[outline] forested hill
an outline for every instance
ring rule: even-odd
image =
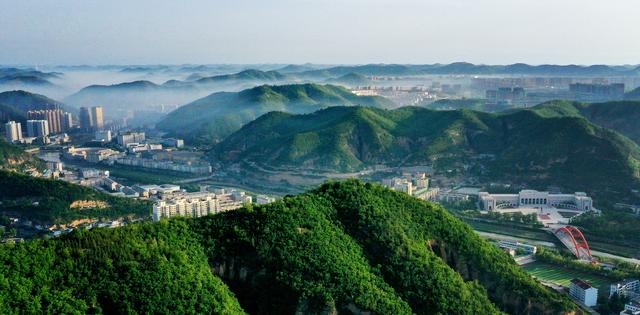
[[[40,168],[43,166],[43,162],[40,160],[23,151],[20,147],[9,143],[4,140],[4,138],[0,137],[0,170],[4,169],[17,170],[23,170],[30,167],[36,167]]]
[[[271,86],[265,85],[249,89],[236,93],[215,93],[186,105],[170,113],[164,120],[157,124],[157,127],[174,135],[185,138],[188,142],[204,144],[211,144],[222,140],[223,138],[259,116],[271,111],[284,111],[294,113],[309,113],[326,107],[339,105],[344,106],[358,105],[380,107],[385,107],[393,104],[385,98],[374,96],[358,96],[341,87],[330,85],[304,84],[289,85]]]
[[[597,125],[614,130],[626,136],[640,145],[640,101],[622,101],[599,103],[582,103],[566,101],[553,101],[536,106],[533,110],[547,117],[558,116],[582,116]]]
[[[175,219],[158,223],[135,224],[116,229],[97,229],[72,233],[61,238],[0,247],[0,313],[136,313],[295,314],[343,313],[402,314],[497,314],[501,311],[514,314],[554,314],[573,313],[577,308],[567,298],[541,285],[519,268],[508,255],[479,237],[467,226],[440,207],[379,186],[355,181],[329,183],[302,195],[288,197],[268,205],[251,207],[196,219]]]
[[[33,93],[21,90],[17,90],[13,91],[8,91],[0,93],[0,123],[5,121],[1,121],[4,115],[9,119],[17,120],[21,121],[26,120],[27,112],[31,110],[51,109],[64,107],[64,104],[60,102],[47,97],[43,95]]]
[[[150,201],[137,200],[111,196],[105,193],[99,192],[91,188],[65,182],[61,180],[53,180],[33,177],[17,173],[0,170],[0,206],[0,214],[19,217],[37,222],[49,224],[68,223],[77,219],[95,218],[93,219],[126,217],[149,218],[152,208]],[[77,206],[80,202],[89,202],[83,207]]]
[[[390,166],[433,165],[437,171],[447,171],[476,176],[485,181],[500,180],[536,187],[559,186],[567,190],[626,195],[632,189],[640,187],[640,148],[625,136],[592,124],[582,116],[547,116],[531,110],[492,114],[466,110],[448,111],[437,111],[414,107],[406,107],[394,110],[385,110],[361,107],[333,107],[310,114],[298,115],[283,113],[269,113],[248,124],[216,146],[210,155],[217,161],[228,164],[247,161],[272,167],[337,171],[356,171],[368,166],[384,164]]]

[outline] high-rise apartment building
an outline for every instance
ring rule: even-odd
[[[48,135],[49,133],[48,124],[47,120],[27,120],[27,133],[28,137],[43,137]]]
[[[79,117],[80,127],[85,130],[91,130],[92,128],[92,123],[91,112],[89,108],[85,107],[80,107]]]
[[[22,133],[21,124],[17,122],[13,121],[10,121],[5,124],[5,129],[7,141],[12,142],[16,142],[22,140]]]
[[[64,113],[63,120],[63,124],[64,130],[68,130],[72,128],[73,128],[74,124],[73,123],[73,117],[71,113]]]
[[[27,118],[30,120],[46,120],[48,125],[49,133],[60,133],[65,131],[72,127],[72,118],[71,114],[64,111],[60,109],[48,109],[44,110],[32,110],[27,112]]]
[[[92,124],[93,128],[100,130],[104,127],[103,113],[103,109],[101,106],[91,107],[91,114]]]
[[[103,109],[100,105],[96,107],[90,107],[92,108],[84,107],[80,107],[80,115],[79,115],[81,127],[85,130],[98,130],[104,128]]]

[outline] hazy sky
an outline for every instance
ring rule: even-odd
[[[514,63],[639,64],[640,59],[640,0],[327,0],[323,1],[295,0],[175,0],[171,1],[155,0],[0,0],[0,64],[123,64],[190,63],[423,63],[462,61],[497,64]]]

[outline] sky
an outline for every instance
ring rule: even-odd
[[[488,64],[506,64],[520,62],[535,64],[640,64],[640,0],[341,0],[152,0],[0,0],[0,64],[27,65],[128,64],[303,63],[344,64],[385,63],[421,64],[463,61]]]

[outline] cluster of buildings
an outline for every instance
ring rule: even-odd
[[[28,117],[27,125],[29,120],[34,121],[46,121],[47,128],[49,133],[59,133],[67,131],[74,127],[73,118],[71,113],[65,112],[61,109],[47,109],[43,110],[32,110],[27,112],[27,119]]]
[[[601,98],[610,99],[621,99],[624,97],[625,89],[625,84],[623,83],[604,84],[592,83],[573,83],[569,85],[569,91],[575,94],[578,99],[588,100],[592,98],[597,100]]]
[[[640,280],[636,279],[629,279],[610,285],[610,298],[615,294],[628,298],[629,302],[625,304],[624,310],[620,311],[620,315],[640,315]]]
[[[159,200],[154,204],[152,215],[154,221],[158,221],[164,218],[168,218],[176,216],[195,217],[199,217],[237,209],[242,207],[246,204],[252,203],[252,197],[247,195],[243,192],[233,190],[228,192],[223,189],[217,189],[213,192],[208,192],[186,193],[181,192],[169,194],[162,194]]]
[[[69,139],[67,133],[59,133],[53,136],[49,128],[49,124],[47,120],[26,120],[26,138],[23,134],[22,124],[20,122],[10,121],[5,124],[5,135],[8,142],[15,143],[31,144],[36,142],[36,140],[43,144],[56,143],[63,143],[68,142]]]
[[[144,158],[135,156],[125,156],[114,159],[112,163],[135,167],[154,169],[173,171],[196,174],[210,174],[212,171],[212,167],[208,162],[200,161],[193,161],[179,162],[167,160],[156,160],[148,158]]]
[[[436,188],[430,188],[429,179],[426,173],[422,172],[417,172],[415,173],[406,173],[401,176],[382,180],[383,185],[395,190],[403,192],[420,199],[427,200],[433,200],[437,195],[440,189]]]
[[[520,100],[524,99],[526,95],[524,88],[520,87],[501,87],[497,89],[485,90],[485,96],[488,102],[511,102],[515,100]]]

